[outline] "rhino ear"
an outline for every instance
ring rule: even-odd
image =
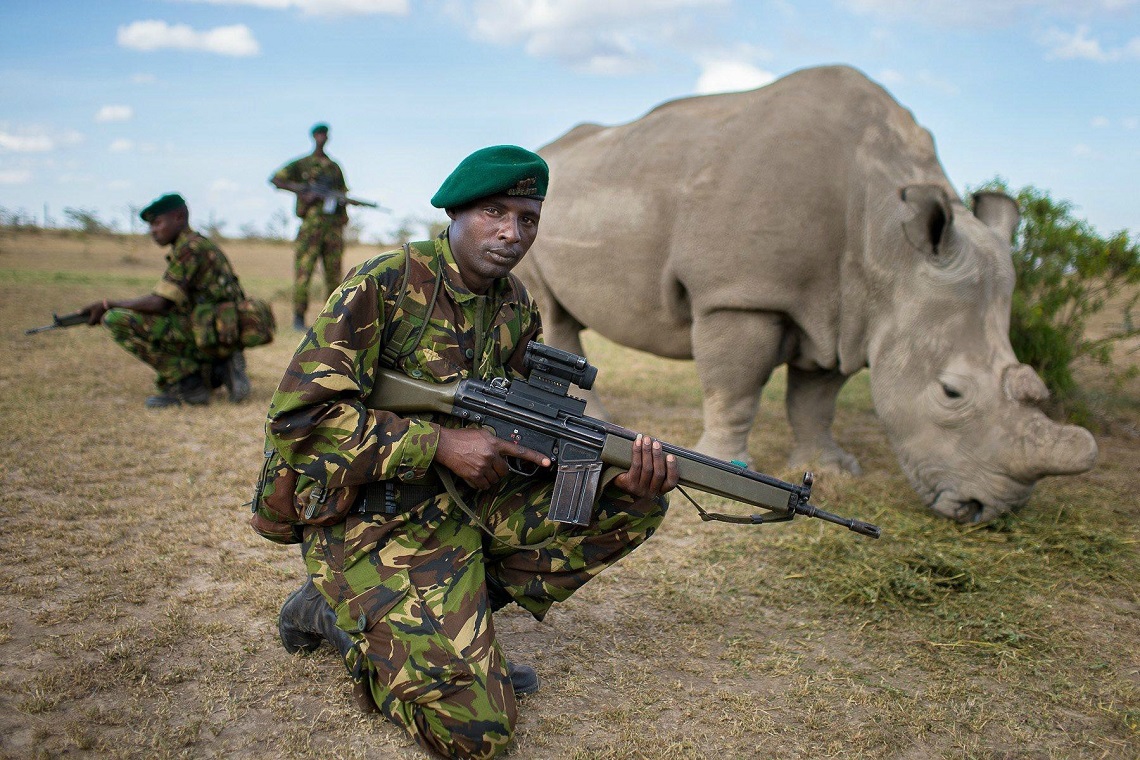
[[[940,253],[944,238],[954,218],[948,195],[942,186],[927,184],[905,186],[901,192],[901,198],[915,213],[912,218],[903,223],[904,231],[909,242],[919,251],[936,256]]]
[[[1020,219],[1020,214],[1017,202],[1005,193],[993,191],[984,191],[973,194],[974,215],[981,221],[1011,243],[1018,227]]]

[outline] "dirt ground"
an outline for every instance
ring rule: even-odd
[[[517,609],[499,612],[495,622],[508,655],[537,667],[544,688],[523,701],[513,758],[594,760],[629,758],[1140,758],[1140,497],[1140,385],[1103,386],[1098,466],[1084,475],[1043,480],[1026,508],[989,526],[965,528],[926,514],[898,468],[861,374],[842,393],[836,436],[860,458],[865,476],[820,475],[816,491],[820,507],[880,524],[884,538],[874,541],[814,520],[758,528],[705,523],[679,498],[655,538],[538,623]],[[327,647],[310,657],[288,656],[277,641],[276,611],[305,575],[296,549],[272,545],[248,530],[248,502],[261,456],[263,421],[269,398],[299,337],[287,325],[290,248],[281,243],[222,242],[249,292],[273,301],[280,325],[278,341],[248,353],[253,392],[247,404],[230,405],[220,393],[207,408],[146,411],[152,373],[113,344],[104,330],[84,327],[25,337],[24,329],[103,297],[146,293],[162,271],[162,252],[146,239],[0,232],[0,418],[3,422],[0,504],[5,561],[0,576],[0,757],[173,757],[423,758],[403,734],[380,719],[354,713],[343,668]],[[598,386],[618,422],[685,446],[700,437],[699,390],[691,363],[654,359],[589,336],[588,349],[600,370]],[[751,449],[759,469],[790,480],[799,476],[782,466],[791,444],[782,409],[782,378],[766,389]],[[360,246],[349,251],[350,265],[378,251]],[[705,507],[742,512],[740,507],[709,498]]]

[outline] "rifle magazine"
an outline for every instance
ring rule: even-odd
[[[590,522],[600,479],[603,463],[599,461],[580,463],[566,463],[559,465],[552,493],[549,520],[557,522],[585,526]]]

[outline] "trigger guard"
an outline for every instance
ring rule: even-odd
[[[521,476],[530,477],[536,474],[540,468],[538,464],[512,456],[507,456],[505,460],[510,471]]]

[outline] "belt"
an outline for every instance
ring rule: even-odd
[[[446,490],[436,474],[431,473],[428,478],[412,483],[406,483],[391,479],[371,482],[362,487],[353,508],[354,512],[362,513],[394,515],[408,511]]]

